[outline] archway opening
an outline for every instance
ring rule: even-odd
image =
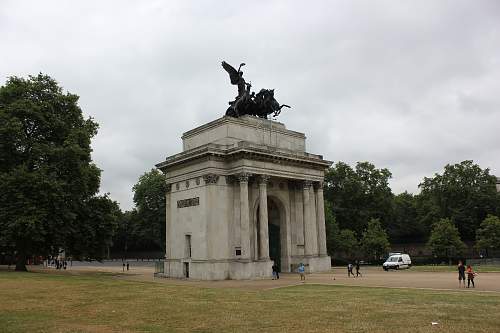
[[[268,211],[268,215],[269,251],[269,256],[271,260],[273,260],[279,271],[281,271],[281,249],[280,226],[280,212],[278,207],[273,200],[267,199]]]
[[[268,224],[269,258],[274,261],[275,264],[281,272],[281,230],[280,226],[281,220],[281,216],[279,207],[275,201],[269,198],[267,199],[268,219]],[[256,232],[255,233],[257,237],[256,245],[259,250],[258,244],[260,243],[260,237],[258,231],[260,228],[260,207],[258,207],[256,212],[257,218]],[[257,253],[258,257],[262,257],[261,253]]]

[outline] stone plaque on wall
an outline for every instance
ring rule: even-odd
[[[180,200],[177,201],[177,208],[182,208],[194,206],[198,206],[199,204],[199,197],[194,197],[196,198],[192,198]]]

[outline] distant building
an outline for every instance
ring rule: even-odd
[[[500,177],[497,177],[496,186],[497,192],[500,192]]]

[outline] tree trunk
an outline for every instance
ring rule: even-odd
[[[26,264],[26,254],[23,253],[19,253],[17,259],[15,271],[27,271]]]

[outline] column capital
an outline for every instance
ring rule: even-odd
[[[259,175],[258,177],[258,181],[259,185],[267,185],[268,181],[269,183],[270,176],[268,175]]]
[[[205,182],[205,184],[216,184],[218,182],[219,176],[219,175],[212,173],[207,174],[203,175],[203,178]]]
[[[248,183],[249,177],[253,175],[252,174],[245,172],[243,172],[236,175],[235,175],[238,179],[240,183],[244,182]]]
[[[309,180],[305,180],[301,182],[303,183],[301,184],[303,189],[306,190],[307,190],[311,187],[312,183],[313,182]]]

